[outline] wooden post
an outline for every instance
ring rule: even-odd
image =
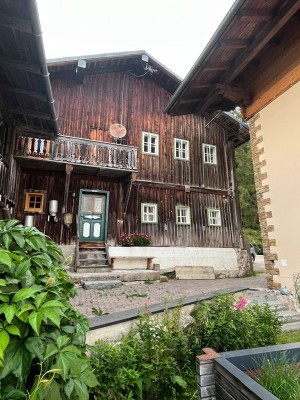
[[[73,169],[73,166],[69,164],[66,164],[66,173],[65,186],[63,204],[62,208],[61,223],[60,242],[60,244],[62,244],[63,230],[63,225],[64,227],[63,220],[63,214],[66,213],[67,209],[68,197],[69,190],[70,180],[71,173]]]

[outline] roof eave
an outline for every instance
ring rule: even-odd
[[[186,88],[190,81],[197,73],[199,67],[209,55],[220,38],[223,34],[226,29],[233,20],[235,16],[243,5],[246,0],[236,0],[232,7],[230,9],[221,23],[208,43],[190,70],[187,75],[179,86],[170,100],[166,106],[164,110],[165,113],[170,114],[172,113],[172,109],[176,106],[179,98],[182,94]]]

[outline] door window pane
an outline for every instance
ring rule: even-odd
[[[99,228],[101,227],[100,223],[95,223],[93,229],[93,234],[94,238],[99,238],[100,236],[101,229]]]
[[[90,236],[90,224],[91,223],[85,222],[83,224],[83,237],[86,238]]]
[[[102,197],[96,197],[95,199],[94,208],[94,212],[97,213],[101,213],[103,212],[103,208],[104,198]]]
[[[83,213],[92,212],[93,204],[93,200],[92,196],[83,195],[83,200],[82,211]]]

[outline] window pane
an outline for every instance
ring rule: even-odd
[[[144,152],[149,152],[149,137],[148,135],[144,135]]]
[[[100,223],[95,223],[93,229],[93,234],[94,238],[99,238],[100,236],[100,225],[101,227]]]

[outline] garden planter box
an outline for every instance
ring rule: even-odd
[[[290,344],[271,346],[244,350],[220,353],[220,357],[213,360],[215,381],[214,383],[210,382],[210,393],[214,393],[215,399],[220,400],[232,400],[236,399],[241,400],[278,400],[278,398],[264,388],[243,371],[259,368],[262,364],[263,359],[267,357],[278,361],[284,352],[286,356],[287,362],[300,362],[300,342]],[[198,379],[199,385],[199,392],[205,393],[205,387],[200,383],[206,381],[201,378],[201,361],[198,361],[200,368],[197,369],[200,376]],[[202,399],[206,398],[202,396]],[[212,397],[206,397],[211,399]]]
[[[109,247],[108,251],[111,262],[112,268],[118,270],[143,269],[151,269],[153,264],[153,260],[154,256],[152,247],[132,246],[128,247]]]

